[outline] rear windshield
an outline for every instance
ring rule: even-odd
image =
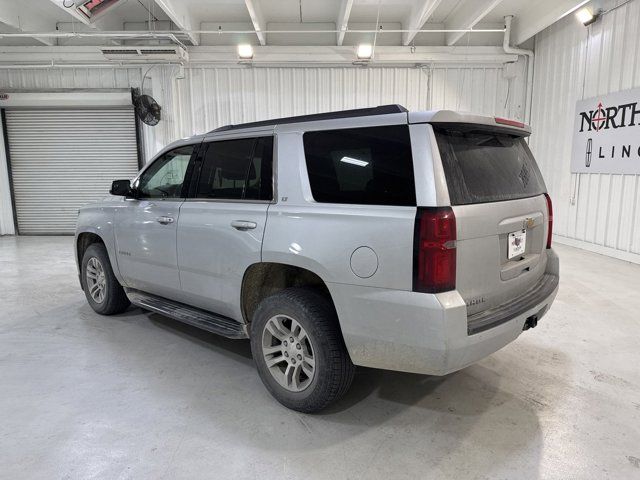
[[[545,185],[534,158],[523,137],[495,131],[473,130],[467,126],[453,127],[443,128],[434,127],[452,205],[458,205],[502,201],[522,198],[540,195],[546,191]]]

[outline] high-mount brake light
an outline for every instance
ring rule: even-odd
[[[502,125],[513,126],[513,127],[524,128],[525,124],[521,122],[514,120],[497,117],[494,117],[495,122]]]

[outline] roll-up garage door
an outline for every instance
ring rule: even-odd
[[[69,234],[74,232],[78,208],[107,196],[113,179],[132,178],[136,175],[138,167],[135,118],[133,108],[105,108],[95,109],[6,110],[6,118],[12,179],[19,234]]]

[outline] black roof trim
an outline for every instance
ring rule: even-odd
[[[375,107],[346,110],[298,116],[280,118],[234,125],[226,125],[213,130],[209,133],[229,131],[239,129],[285,124],[306,122],[366,116],[382,115],[409,112],[406,108],[397,104],[392,104]]]

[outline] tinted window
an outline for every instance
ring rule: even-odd
[[[273,176],[272,172],[273,158],[273,137],[260,137],[257,141],[248,173],[247,183],[244,195],[244,199],[273,200]]]
[[[522,137],[491,131],[466,130],[461,126],[459,131],[454,128],[435,129],[437,141],[446,177],[451,203],[455,205],[510,200],[539,195],[547,191],[536,163],[526,143]]]
[[[148,168],[144,171],[139,180],[137,188],[141,197],[148,198],[178,198],[182,196],[182,187],[187,169],[194,146],[190,145],[173,150],[159,158]]]
[[[313,197],[317,202],[355,204],[400,205],[416,205],[412,158],[408,126],[402,125],[312,132],[305,133],[303,139],[308,173]]]
[[[198,183],[196,196],[200,198],[239,199],[261,199],[270,200],[272,196],[272,159],[273,141],[272,136],[258,139],[252,138],[208,143]]]

